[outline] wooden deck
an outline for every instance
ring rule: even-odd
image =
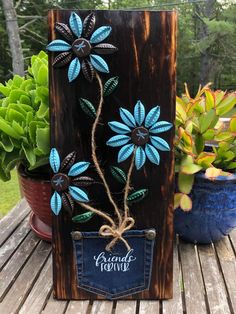
[[[88,301],[73,301],[67,302],[54,300],[52,296],[52,274],[51,245],[38,239],[29,228],[28,223],[29,208],[24,199],[5,217],[0,222],[0,314],[16,313],[25,314],[49,313],[56,314],[64,313],[69,314],[98,314],[111,314],[159,313],[172,314],[187,313],[191,314],[212,313],[236,313],[236,229],[228,237],[214,245],[199,246],[183,243],[177,239],[174,251],[174,299],[166,301],[118,301],[114,302],[104,301],[96,301],[92,303]]]

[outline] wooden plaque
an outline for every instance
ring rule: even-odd
[[[101,117],[101,122],[96,133],[97,150],[100,162],[108,182],[114,195],[120,191],[120,186],[111,175],[109,165],[119,166],[127,172],[129,160],[117,165],[117,158],[118,149],[106,146],[106,142],[111,136],[115,135],[108,126],[108,122],[113,120],[120,121],[119,108],[124,107],[132,113],[137,100],[141,100],[147,112],[154,106],[159,105],[161,110],[160,119],[174,123],[175,115],[176,28],[176,13],[171,11],[94,11],[96,18],[95,30],[102,25],[110,25],[113,29],[109,37],[109,43],[115,45],[119,50],[113,54],[103,56],[109,66],[109,73],[99,73],[103,83],[112,77],[119,76],[119,83],[115,91],[109,96],[105,97]],[[135,221],[135,228],[157,228],[157,238],[155,243],[151,285],[149,290],[128,297],[125,299],[167,299],[172,297],[172,269],[173,225],[173,196],[174,158],[173,149],[174,127],[169,131],[161,134],[162,138],[166,140],[171,146],[171,152],[160,152],[160,165],[157,166],[149,162],[145,163],[144,170],[134,171],[132,182],[137,190],[147,186],[149,191],[148,196],[140,202],[131,206],[131,211]],[[99,96],[98,84],[96,80],[91,83],[87,81],[81,73],[73,82],[69,82],[67,77],[68,66],[58,68],[52,65],[55,58],[58,54],[49,52],[50,80],[51,128],[51,147],[56,147],[62,158],[72,151],[76,150],[80,160],[91,160],[90,136],[92,123],[91,119],[84,114],[79,102],[80,98],[89,99],[96,109],[98,104]],[[62,210],[58,216],[53,215],[53,270],[54,292],[55,297],[59,299],[102,299],[102,297],[85,291],[77,287],[71,235],[71,231],[77,229],[88,231],[97,231],[102,223],[101,217],[92,218],[87,224],[74,224],[67,212]],[[68,24],[71,10],[51,10],[48,15],[49,31],[49,42],[56,39],[62,39],[59,33],[55,31],[55,22]],[[97,185],[88,189],[89,193],[105,212],[112,213],[110,204],[101,186]],[[75,11],[83,20],[91,11]]]

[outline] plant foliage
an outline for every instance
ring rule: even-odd
[[[48,78],[48,62],[46,53],[41,52],[37,55],[31,57],[31,64],[28,69],[28,74],[23,78],[17,75],[4,84],[0,84],[0,92],[2,96],[0,100],[0,179],[6,181],[10,179],[10,171],[20,162],[24,164],[29,171],[48,163],[49,147],[49,135],[50,131],[49,124]]]

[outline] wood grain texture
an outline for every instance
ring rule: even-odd
[[[118,192],[123,188],[112,179],[107,165],[116,165],[118,150],[106,146],[106,140],[115,134],[108,129],[107,122],[113,120],[119,120],[119,107],[124,107],[132,112],[136,102],[139,98],[145,105],[147,111],[157,104],[161,107],[161,114],[160,119],[174,122],[175,112],[176,30],[176,13],[169,11],[152,12],[140,11],[95,11],[96,17],[96,28],[102,25],[111,25],[113,29],[107,41],[118,47],[119,51],[115,55],[104,56],[110,68],[110,74],[101,75],[103,82],[113,76],[120,76],[119,86],[116,92],[105,99],[104,108],[102,114],[103,126],[99,127],[96,137],[98,145],[98,153],[107,178],[113,192]],[[149,163],[145,164],[144,171],[135,172],[132,181],[136,189],[146,187],[150,190],[148,197],[141,203],[131,208],[132,213],[135,217],[137,229],[155,227],[158,235],[154,251],[154,260],[150,290],[131,296],[126,299],[167,299],[172,297],[173,221],[173,151],[161,153],[161,163],[159,167]],[[98,86],[96,82],[89,84],[82,75],[72,83],[67,83],[67,67],[59,69],[52,68],[53,53],[49,53],[50,77],[51,127],[51,146],[58,149],[62,158],[71,151],[76,149],[81,160],[90,160],[91,152],[88,137],[91,131],[91,120],[79,109],[78,97],[89,99],[96,107],[98,100]],[[63,212],[57,217],[53,216],[54,290],[55,297],[61,299],[102,299],[101,297],[86,292],[76,287],[76,276],[70,232],[74,228],[68,215]],[[49,41],[60,37],[55,34],[54,27],[55,22],[68,23],[70,11],[53,10],[49,12]],[[90,191],[92,198],[98,199],[104,211],[111,212],[111,207],[101,187]],[[93,219],[82,230],[97,230],[102,222],[99,218]],[[169,132],[163,133],[162,137],[172,144],[175,129]],[[90,11],[79,11],[82,20]],[[122,163],[121,167],[126,171],[130,161]]]

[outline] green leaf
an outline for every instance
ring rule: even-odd
[[[139,190],[134,192],[130,194],[129,195],[127,198],[128,203],[130,204],[138,202],[145,198],[148,193],[148,189],[141,189]]]
[[[127,179],[125,172],[121,169],[118,167],[112,166],[110,167],[111,173],[115,179],[119,182],[123,184],[125,184]]]
[[[45,117],[47,115],[49,107],[48,108],[48,103],[44,103],[42,102],[39,107],[38,111],[37,112],[37,117],[41,119]]]
[[[193,186],[194,180],[194,174],[187,174],[180,172],[178,175],[178,190],[183,193],[188,194],[191,192]]]
[[[119,77],[117,76],[113,77],[109,79],[108,79],[104,85],[104,96],[107,96],[111,94],[115,90],[118,85],[119,81]]]
[[[194,174],[200,171],[201,169],[202,171],[202,167],[200,165],[192,164],[187,164],[182,166],[181,167],[181,172],[185,174],[192,175],[190,174]]]
[[[80,98],[80,104],[81,108],[85,113],[86,114],[92,118],[95,119],[96,117],[96,111],[94,107],[90,101],[86,99]]]
[[[236,132],[236,116],[235,116],[231,118],[230,123],[230,131],[232,132]]]
[[[31,147],[28,147],[24,144],[22,144],[22,148],[26,157],[26,158],[28,161],[30,165],[30,166],[34,166],[36,162],[36,157],[34,151]]]
[[[182,195],[182,193],[175,193],[174,196],[174,209],[176,209],[180,206],[180,202]]]
[[[7,87],[0,83],[0,94],[1,92],[4,96],[8,97],[6,96],[9,96],[11,89],[8,87]]]
[[[27,96],[27,94],[24,90],[18,89],[14,90],[12,90],[9,95],[9,99],[10,103],[16,103],[21,99],[19,98],[23,95]]]
[[[200,125],[200,132],[203,133],[211,126],[211,128],[214,126],[210,125],[215,121],[217,116],[216,117],[216,113],[214,109],[212,109],[207,112],[202,114],[199,119]]]
[[[20,123],[21,124],[23,122],[25,122],[25,116],[19,112],[13,109],[9,109],[7,113],[7,116],[10,122],[11,122],[15,121]]]
[[[19,135],[23,135],[24,133],[24,129],[23,128],[18,122],[14,121],[12,123],[13,130],[14,129]]]
[[[6,134],[16,139],[20,139],[20,135],[7,123],[4,119],[0,117],[0,130],[1,130]]]
[[[213,94],[214,93],[209,90],[207,90],[205,91],[206,101],[206,111],[208,111],[213,108],[215,107],[215,102]]]
[[[72,217],[72,221],[76,223],[85,223],[89,221],[95,214],[94,212],[85,212],[85,213],[77,215],[77,216]]]
[[[48,84],[48,67],[44,65],[41,65],[41,66],[38,71],[37,74],[37,80],[36,80],[39,85],[43,86],[47,86]]]
[[[28,167],[28,170],[33,170],[42,166],[47,165],[48,165],[48,156],[46,157],[41,157],[38,159],[36,159],[36,161],[34,165],[35,166],[32,166]]]
[[[8,152],[12,152],[14,148],[14,146],[12,142],[10,137],[8,135],[2,134],[2,137],[0,141],[0,149],[2,145],[2,147],[4,150],[4,151]]]
[[[0,164],[0,179],[4,182],[9,181],[11,177],[10,174],[10,172],[6,172]]]
[[[36,143],[38,148],[45,154],[49,154],[50,150],[50,129],[46,127],[47,128],[37,128],[36,133]]]
[[[236,93],[232,93],[224,97],[222,101],[220,102],[216,108],[216,111],[217,115],[221,116],[227,113],[228,112],[235,106],[236,102]]]
[[[197,161],[198,165],[199,165],[204,168],[206,168],[210,167],[215,160],[216,158],[216,154],[214,153],[206,152],[202,152],[198,157],[196,161]]]
[[[222,141],[228,141],[232,139],[233,139],[233,134],[230,132],[222,132],[218,134],[214,137],[214,140],[221,142]]]
[[[203,150],[205,145],[203,137],[201,134],[197,134],[195,138],[195,145],[197,154],[200,154]]]
[[[213,140],[215,135],[215,130],[213,129],[209,129],[204,133],[202,135],[205,140]]]
[[[187,195],[186,194],[182,194],[182,196],[180,200],[180,206],[183,211],[187,211],[186,212],[191,210],[192,208],[192,202],[191,198]]]

